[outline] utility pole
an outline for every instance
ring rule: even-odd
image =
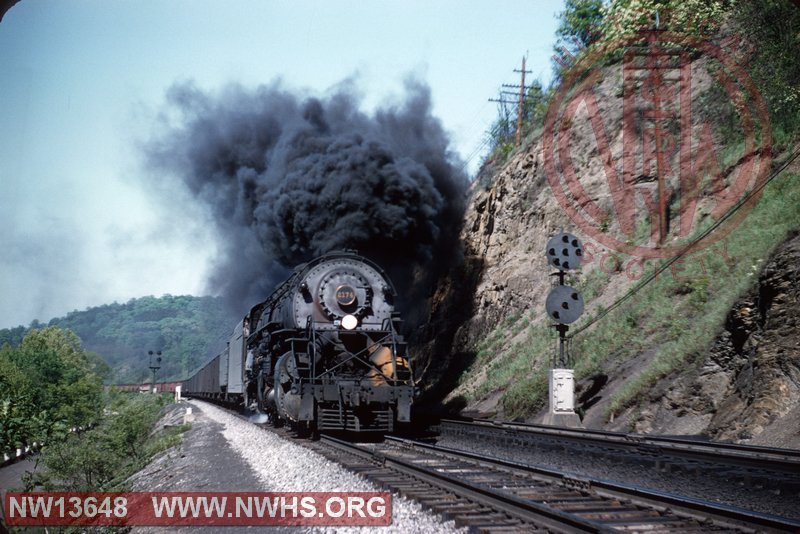
[[[526,72],[532,72],[530,71],[526,71],[525,67],[526,63],[526,56],[522,56],[522,65],[521,70],[514,70],[521,73],[521,81],[519,91],[517,126],[515,141],[515,146],[519,147],[521,143],[521,135],[522,125],[523,109],[525,85],[525,76]]]
[[[505,99],[502,97],[499,99],[489,99],[489,101],[499,103],[504,105],[509,104],[515,104],[517,107],[517,123],[515,137],[515,146],[518,147],[521,145],[521,132],[524,113],[523,113],[525,98],[525,90],[531,88],[525,85],[525,74],[533,72],[526,69],[526,56],[523,56],[521,69],[514,69],[514,72],[521,73],[521,81],[520,85],[504,84],[501,87],[518,89],[518,92],[500,91],[501,95],[513,96],[518,97],[514,101]]]

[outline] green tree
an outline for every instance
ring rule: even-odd
[[[598,41],[602,37],[601,26],[603,18],[603,0],[566,0],[564,10],[558,15],[559,25],[556,31],[557,38],[556,53],[563,52],[561,46],[574,55]]]
[[[6,452],[22,446],[30,439],[37,435],[37,411],[31,395],[33,387],[30,381],[14,362],[13,349],[7,345],[0,349],[0,451]]]
[[[557,38],[552,59],[554,82],[556,86],[563,78],[565,73],[574,63],[576,56],[602,38],[603,6],[603,0],[566,0],[564,9],[558,16],[559,25],[556,31]]]
[[[82,350],[80,339],[73,332],[53,327],[30,331],[17,348],[5,346],[0,352],[0,407],[3,426],[1,448],[6,451],[26,442],[52,441],[67,434],[70,428],[89,426],[101,417],[103,391],[101,377],[107,368],[96,356]]]
[[[603,40],[614,40],[634,34],[644,28],[654,28],[658,19],[659,28],[673,32],[704,38],[713,35],[719,28],[725,17],[725,0],[614,0],[602,8],[602,22],[600,26]]]
[[[8,344],[12,346],[18,346],[21,342],[27,330],[24,326],[20,326],[10,329],[0,329],[0,347]]]
[[[741,40],[738,44],[750,55],[747,61],[748,70],[768,103],[774,124],[790,133],[797,133],[800,128],[800,61],[798,61],[800,46],[800,9],[788,0],[734,0],[730,9],[735,33]]]
[[[547,112],[547,108],[549,101],[551,95],[549,91],[545,91],[542,84],[539,80],[534,80],[529,87],[523,105],[523,135],[526,135],[532,131],[542,126]]]

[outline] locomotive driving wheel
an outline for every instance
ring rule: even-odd
[[[282,420],[279,418],[274,406],[274,402],[269,402],[269,393],[271,388],[263,371],[260,371],[257,377],[257,385],[256,389],[257,399],[257,406],[260,411],[268,415],[270,423],[276,428],[280,428],[283,424]]]

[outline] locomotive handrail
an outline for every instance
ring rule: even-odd
[[[314,327],[314,322],[310,314],[307,318],[306,328],[309,333],[307,337],[309,337],[309,341],[308,345],[309,355],[311,370],[311,376],[316,377],[316,330]]]
[[[318,375],[315,374],[314,378],[321,378],[327,374],[331,373],[341,366],[355,359],[362,363],[369,368],[374,368],[380,372],[382,372],[374,366],[367,360],[363,360],[359,355],[369,350],[366,348],[361,350],[356,353],[347,352],[351,357],[344,359],[337,364],[333,367],[323,372],[322,374]]]
[[[397,340],[397,330],[395,327],[395,322],[402,321],[393,315],[393,316],[383,320],[382,329],[392,332],[391,348],[393,355],[397,355],[399,352]],[[401,356],[405,359],[406,364],[412,384],[416,386],[417,384],[413,377],[413,370],[411,364],[411,359],[405,353]],[[396,358],[393,358],[393,372],[395,377],[399,376],[397,368],[397,363]],[[403,380],[395,379],[399,381],[403,382]]]
[[[350,357],[338,363],[338,364],[318,375],[314,371],[314,378],[317,379],[321,378],[334,371],[339,367],[354,359],[356,359],[367,367],[376,371],[388,382],[394,383],[398,381],[397,379],[383,373],[382,370],[367,360],[362,359],[360,355],[369,349],[365,348],[355,353],[347,352],[350,356]],[[389,332],[384,336],[373,343],[378,344],[383,344],[387,339],[391,338],[392,346],[395,347],[395,337],[392,332]],[[394,355],[392,359],[393,365],[394,377],[398,376],[396,369],[396,363]],[[395,350],[392,355],[396,354]]]

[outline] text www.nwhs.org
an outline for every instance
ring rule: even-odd
[[[15,526],[53,525],[342,525],[354,526],[390,524],[392,515],[391,494],[383,492],[127,492],[68,493],[28,492],[6,494],[5,504],[7,524]]]

